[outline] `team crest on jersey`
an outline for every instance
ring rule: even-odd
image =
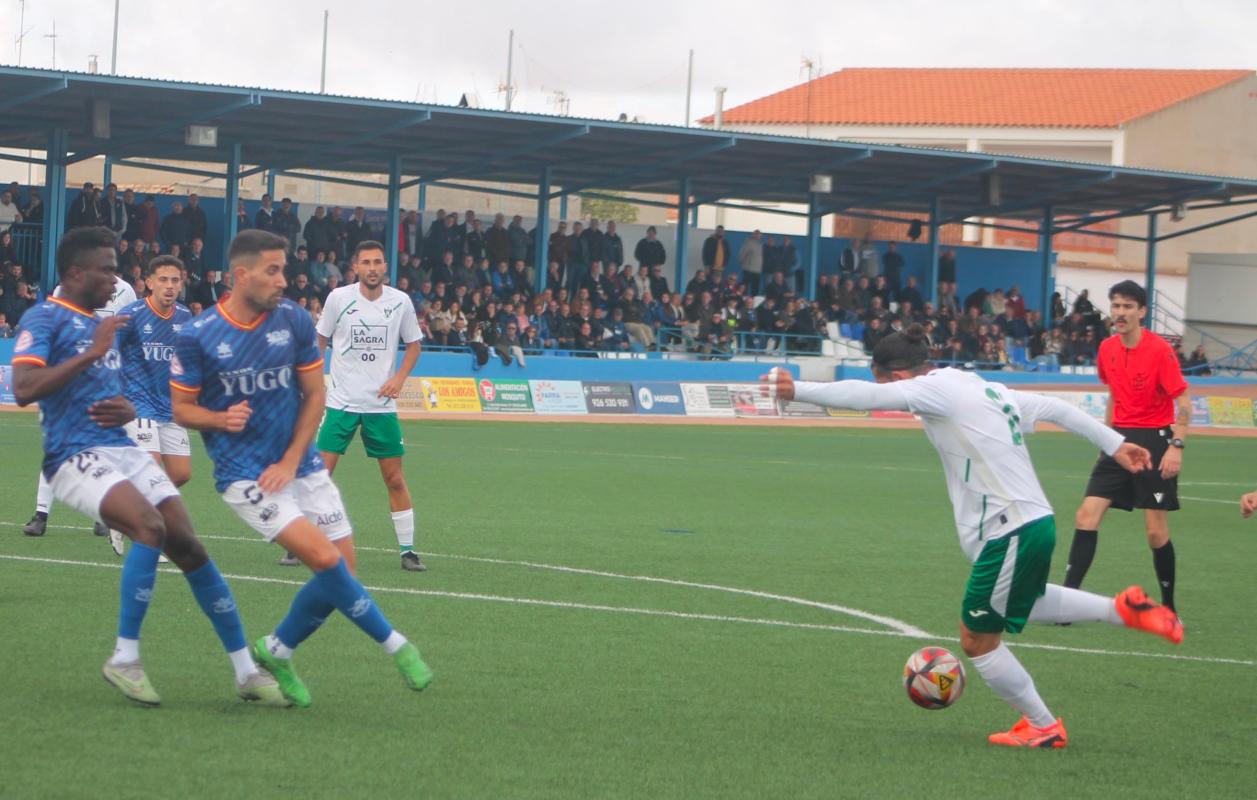
[[[386,319],[390,319],[393,312],[400,308],[403,304],[399,303],[389,308],[385,308],[383,311]]]
[[[81,330],[85,329],[85,325],[82,321],[78,319],[73,319],[73,327],[77,330]]]
[[[147,334],[151,334],[153,331],[153,326],[147,322],[142,329],[143,333]]]
[[[180,333],[184,325],[177,323],[171,326],[174,333]]]
[[[231,358],[234,354],[228,342],[222,342],[218,344],[216,352],[217,356],[220,360]]]
[[[273,346],[285,345],[289,343],[291,339],[291,334],[289,330],[285,329],[269,331],[266,335],[267,343]]]
[[[23,330],[19,336],[15,344],[15,352],[21,353],[33,346],[34,342],[33,334],[28,330]]]

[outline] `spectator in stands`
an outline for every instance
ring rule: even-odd
[[[187,218],[183,214],[182,202],[176,201],[172,205],[170,213],[162,220],[160,228],[160,237],[164,248],[170,250],[175,244],[182,250],[190,239],[190,229]]]
[[[29,289],[29,285],[24,281],[18,281],[13,284],[13,291],[5,290],[0,297],[0,313],[3,313],[11,326],[17,326],[25,312],[36,303],[36,299]]]
[[[352,218],[346,223],[346,251],[352,253],[362,241],[371,240],[378,240],[366,218],[365,210],[361,205],[354,209]],[[461,246],[458,251],[461,255]]]
[[[1059,321],[1065,319],[1067,313],[1065,305],[1060,292],[1053,292],[1051,299],[1051,309],[1052,321],[1054,325]]]
[[[317,250],[315,255],[309,266],[309,276],[311,281],[320,292],[327,287],[333,269],[327,261],[328,250]]]
[[[788,283],[793,283],[796,294],[802,295],[806,287],[805,282],[805,273],[800,267],[798,253],[791,237],[787,235],[782,238],[779,258],[781,268],[786,274]]]
[[[408,257],[423,254],[423,233],[418,211],[412,210],[401,215],[401,225],[400,240],[398,246],[399,255],[404,255]],[[307,234],[307,244],[309,244],[309,238]],[[312,250],[316,249],[311,244]]]
[[[706,238],[702,247],[701,260],[703,268],[709,272],[716,270],[723,270],[730,264],[730,255],[729,246],[725,236],[725,228],[721,225],[717,225],[713,233]]]
[[[294,282],[297,275],[305,275],[308,280],[311,276],[309,254],[308,248],[303,245],[297,247],[295,251],[286,263],[284,271],[287,279],[290,284]]]
[[[296,247],[297,237],[301,233],[302,228],[291,198],[286,197],[281,200],[280,209],[273,215],[274,232],[288,240],[290,252]]]
[[[646,236],[637,242],[634,252],[634,260],[640,265],[644,265],[652,270],[656,266],[660,266],[666,263],[666,253],[662,243],[657,238],[657,229],[653,226],[648,226]]]
[[[239,199],[237,203],[236,216],[236,224],[238,232],[246,230],[252,227],[251,219],[248,214],[246,208],[245,200]]]
[[[779,303],[783,303],[787,295],[790,291],[790,287],[785,283],[785,273],[778,271],[772,273],[769,281],[763,290],[764,297],[774,297]]]
[[[327,215],[325,207],[317,206],[313,216],[308,219],[303,230],[303,236],[310,253],[314,254],[325,253],[333,249],[333,234],[330,219]],[[412,229],[416,226],[412,223]]]
[[[140,238],[132,242],[130,246],[131,257],[128,264],[128,269],[138,265],[142,270],[147,267],[148,262],[153,255],[149,250],[149,245],[144,239]]]
[[[948,248],[943,251],[939,257],[939,280],[954,285],[957,281],[957,267],[956,254],[954,249]]]
[[[471,256],[473,270],[475,264],[486,257],[485,233],[480,220],[473,218],[465,225],[463,256]]]
[[[983,314],[990,317],[997,317],[1005,313],[1006,305],[1006,300],[1002,289],[996,288],[986,296],[983,306]]]
[[[668,280],[664,274],[662,265],[656,265],[651,268],[651,272],[649,281],[651,293],[657,297],[661,297],[670,292]]]
[[[328,257],[329,264],[345,263],[349,257],[347,248],[348,234],[347,222],[344,218],[342,211],[337,205],[329,210],[330,227],[333,245],[333,253]],[[336,259],[331,258],[334,253]]]
[[[189,282],[193,285],[200,283],[203,279],[205,271],[204,243],[202,238],[194,237],[189,244],[187,251],[182,258],[185,267],[186,277],[185,283]]]
[[[1024,318],[1027,312],[1024,298],[1021,293],[1018,285],[1013,285],[1008,291],[1005,301],[1005,307],[1010,319]]]
[[[887,335],[880,317],[871,317],[866,324],[862,339],[866,353],[872,353],[878,342]]]
[[[515,291],[525,295],[531,294],[532,290],[532,283],[529,277],[525,262],[523,259],[515,261],[510,273],[512,286]]]
[[[774,274],[782,270],[781,251],[774,236],[770,234],[764,237],[761,250],[762,254],[762,269],[766,281],[771,281]]]
[[[317,292],[310,282],[306,273],[298,273],[295,277],[294,281],[287,287],[284,293],[287,297],[295,302],[304,297],[308,301],[309,299],[317,296]]]
[[[21,213],[24,223],[28,225],[42,225],[44,221],[44,215],[45,209],[38,187],[29,187],[26,205],[22,207]]]
[[[606,262],[603,256],[606,236],[600,228],[600,220],[591,217],[588,228],[583,232],[582,237],[586,239],[590,262],[597,260]],[[618,265],[622,263],[622,259],[613,262]]]
[[[1209,361],[1203,343],[1195,348],[1186,362],[1187,370],[1192,374],[1206,376],[1211,374],[1211,370],[1209,366]]]
[[[23,217],[18,207],[18,202],[14,199],[11,190],[6,190],[0,194],[0,231],[8,232],[14,225],[22,221]]]
[[[255,214],[253,224],[253,228],[259,229],[271,232],[276,232],[275,215],[276,211],[273,207],[273,200],[270,194],[263,194],[259,210]]]
[[[892,291],[899,291],[903,283],[902,273],[905,263],[903,257],[897,250],[896,243],[892,241],[887,243],[887,252],[883,259],[883,273]],[[915,306],[920,307],[919,297]]]
[[[14,330],[8,323],[6,315],[4,313],[0,313],[0,338],[13,338],[14,334]]]
[[[940,314],[947,318],[959,318],[962,314],[961,308],[956,293],[956,283],[940,280],[939,285],[939,296]]]
[[[895,299],[885,276],[879,275],[873,279],[872,286],[870,290],[870,298],[876,297],[881,299],[881,304],[883,309],[889,309],[891,301]]]
[[[205,271],[205,276],[203,281],[191,290],[191,299],[201,303],[203,307],[208,308],[213,306],[225,295],[229,292],[229,287],[222,279],[222,272],[211,268]]]
[[[531,251],[532,243],[531,238],[523,225],[523,218],[515,214],[508,229],[511,250],[510,261],[523,260],[528,261],[531,257]]]
[[[1087,289],[1083,289],[1079,294],[1073,305],[1073,312],[1082,315],[1084,318],[1095,313],[1095,308],[1089,298],[1089,293]]]
[[[647,321],[647,303],[653,303],[653,298],[648,289],[640,295],[642,299],[638,299],[639,295],[634,287],[628,287],[619,301],[617,308],[621,313],[623,322],[630,337],[646,349],[654,349],[656,341],[653,327]]]
[[[189,241],[199,238],[203,241],[208,237],[208,220],[204,210],[199,203],[199,196],[193,193],[188,195],[188,201],[183,213],[187,216],[190,230]]]
[[[605,233],[602,238],[602,244],[599,258],[604,264],[613,268],[624,263],[624,246],[614,221],[608,221]]]
[[[572,226],[572,234],[568,237],[567,258],[565,264],[570,280],[580,283],[588,272],[593,259],[589,240],[586,236],[581,222],[575,221]]]
[[[717,310],[706,316],[700,326],[698,338],[699,352],[708,355],[727,355],[731,353],[731,344],[732,338],[730,330],[721,313]]]
[[[116,183],[109,183],[106,188],[106,194],[100,201],[101,224],[113,231],[116,241],[121,239],[126,233],[128,221],[126,202],[119,196]]]
[[[921,308],[924,304],[923,298],[918,288],[915,276],[909,276],[903,286],[895,292],[895,299],[901,303],[908,302],[912,304],[914,308]],[[887,284],[894,288],[888,274],[887,279]],[[887,268],[889,274],[889,257],[890,253],[888,253],[887,260]]]
[[[743,243],[738,253],[739,268],[742,274],[742,281],[747,287],[747,294],[754,296],[759,295],[764,264],[762,233],[756,228]]]
[[[557,224],[556,230],[549,235],[548,244],[548,256],[550,261],[554,261],[566,268],[570,246],[570,239],[567,233],[567,222],[560,220]],[[569,271],[569,283],[571,283],[571,276]]]
[[[492,264],[504,261],[512,262],[512,246],[511,235],[506,226],[504,213],[497,213],[494,218],[493,224],[485,234],[484,241],[485,257],[489,259]],[[520,256],[520,260],[525,259],[526,253]]]
[[[68,228],[97,226],[102,224],[104,220],[99,194],[91,182],[85,182],[80,193],[71,204],[68,217]]]
[[[865,312],[865,321],[869,322],[875,319],[880,319],[885,325],[888,321],[888,312],[884,305],[880,296],[872,295],[869,300],[869,304]]]

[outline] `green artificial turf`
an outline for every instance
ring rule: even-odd
[[[952,648],[967,564],[959,551],[937,459],[920,431],[828,428],[545,424],[427,421],[405,423],[407,467],[427,574],[401,572],[379,472],[355,443],[335,474],[357,532],[360,575],[396,626],[416,642],[438,677],[422,695],[407,691],[383,651],[337,615],[299,651],[296,660],[315,700],[307,710],[253,708],[235,699],[228,661],[179,574],[163,570],[143,635],[144,663],[165,704],[156,710],[131,706],[99,678],[115,633],[119,561],[76,512],[56,508],[44,539],[21,536],[33,502],[40,439],[34,414],[0,415],[0,616],[4,637],[0,653],[0,798],[256,797],[756,797],[1251,797],[1257,721],[1253,576],[1257,563],[1257,522],[1239,519],[1237,495],[1257,485],[1257,440],[1194,437],[1185,458],[1184,510],[1172,517],[1187,638],[1183,646],[1109,626],[1032,627],[1015,642],[1095,650],[1016,649],[1052,710],[1065,718],[1071,739],[1066,751],[1021,752],[988,746],[985,735],[1017,720],[970,669],[966,695],[950,710],[926,712],[908,702],[899,677],[908,654],[929,642]],[[267,633],[284,613],[305,571],[277,566],[278,549],[261,543],[217,498],[200,442],[185,499],[210,552],[229,576],[251,638]],[[1029,443],[1060,520],[1053,576],[1061,577],[1075,509],[1095,453],[1086,442],[1061,434],[1038,434]],[[1109,594],[1137,582],[1157,591],[1140,519],[1116,513],[1106,521],[1087,588]],[[841,608],[888,617],[930,634],[916,639]]]

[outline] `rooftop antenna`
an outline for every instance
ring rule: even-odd
[[[508,44],[507,70],[505,83],[498,87],[499,93],[505,93],[505,111],[511,111],[515,92],[515,88],[513,82],[513,53],[514,31],[512,28],[509,33]]]
[[[570,109],[570,98],[564,90],[554,90],[551,94],[547,101],[547,103],[556,107],[558,115],[563,116],[568,116]]]
[[[325,93],[328,38],[329,10],[325,9],[324,13],[323,28],[322,51],[319,94]]]
[[[56,30],[55,18],[52,24],[52,34],[45,34],[44,37],[51,40],[52,50],[52,68],[56,70],[56,40],[58,37]]]
[[[120,0],[115,0],[115,4],[113,26],[113,31],[110,75],[117,75],[117,50],[119,23]]]
[[[805,69],[808,77],[807,84],[805,126],[805,137],[810,138],[810,130],[812,118],[812,105],[813,83],[816,73],[817,65],[812,59],[806,55],[802,57],[801,71]]]
[[[18,34],[15,39],[17,51],[17,66],[21,66],[22,60],[23,44],[24,40],[33,28],[27,29],[24,24],[26,0],[19,0],[20,11],[19,30]]]
[[[98,74],[99,70],[99,56],[96,54],[89,54],[88,70],[89,74]]]
[[[691,124],[691,104],[693,81],[694,55],[694,50],[690,48],[689,52],[686,91],[684,127],[689,127]]]

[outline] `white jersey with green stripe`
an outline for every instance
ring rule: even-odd
[[[946,367],[906,380],[882,384],[851,380],[828,383],[795,382],[796,399],[828,407],[862,410],[907,410],[921,417],[926,434],[941,458],[962,549],[972,563],[986,542],[1003,537],[1031,522],[1054,513],[1037,479],[1024,439],[1037,422],[1049,422],[1084,437],[1110,455],[1124,442],[1122,436],[1078,409],[1057,398],[1014,390],[971,373]]]
[[[387,413],[396,411],[396,400],[378,397],[379,388],[394,374],[399,342],[409,344],[422,338],[411,298],[402,291],[383,285],[381,295],[373,301],[363,296],[359,282],[335,289],[329,294],[316,329],[318,334],[330,340],[330,377],[326,400],[327,407],[355,413]]]

